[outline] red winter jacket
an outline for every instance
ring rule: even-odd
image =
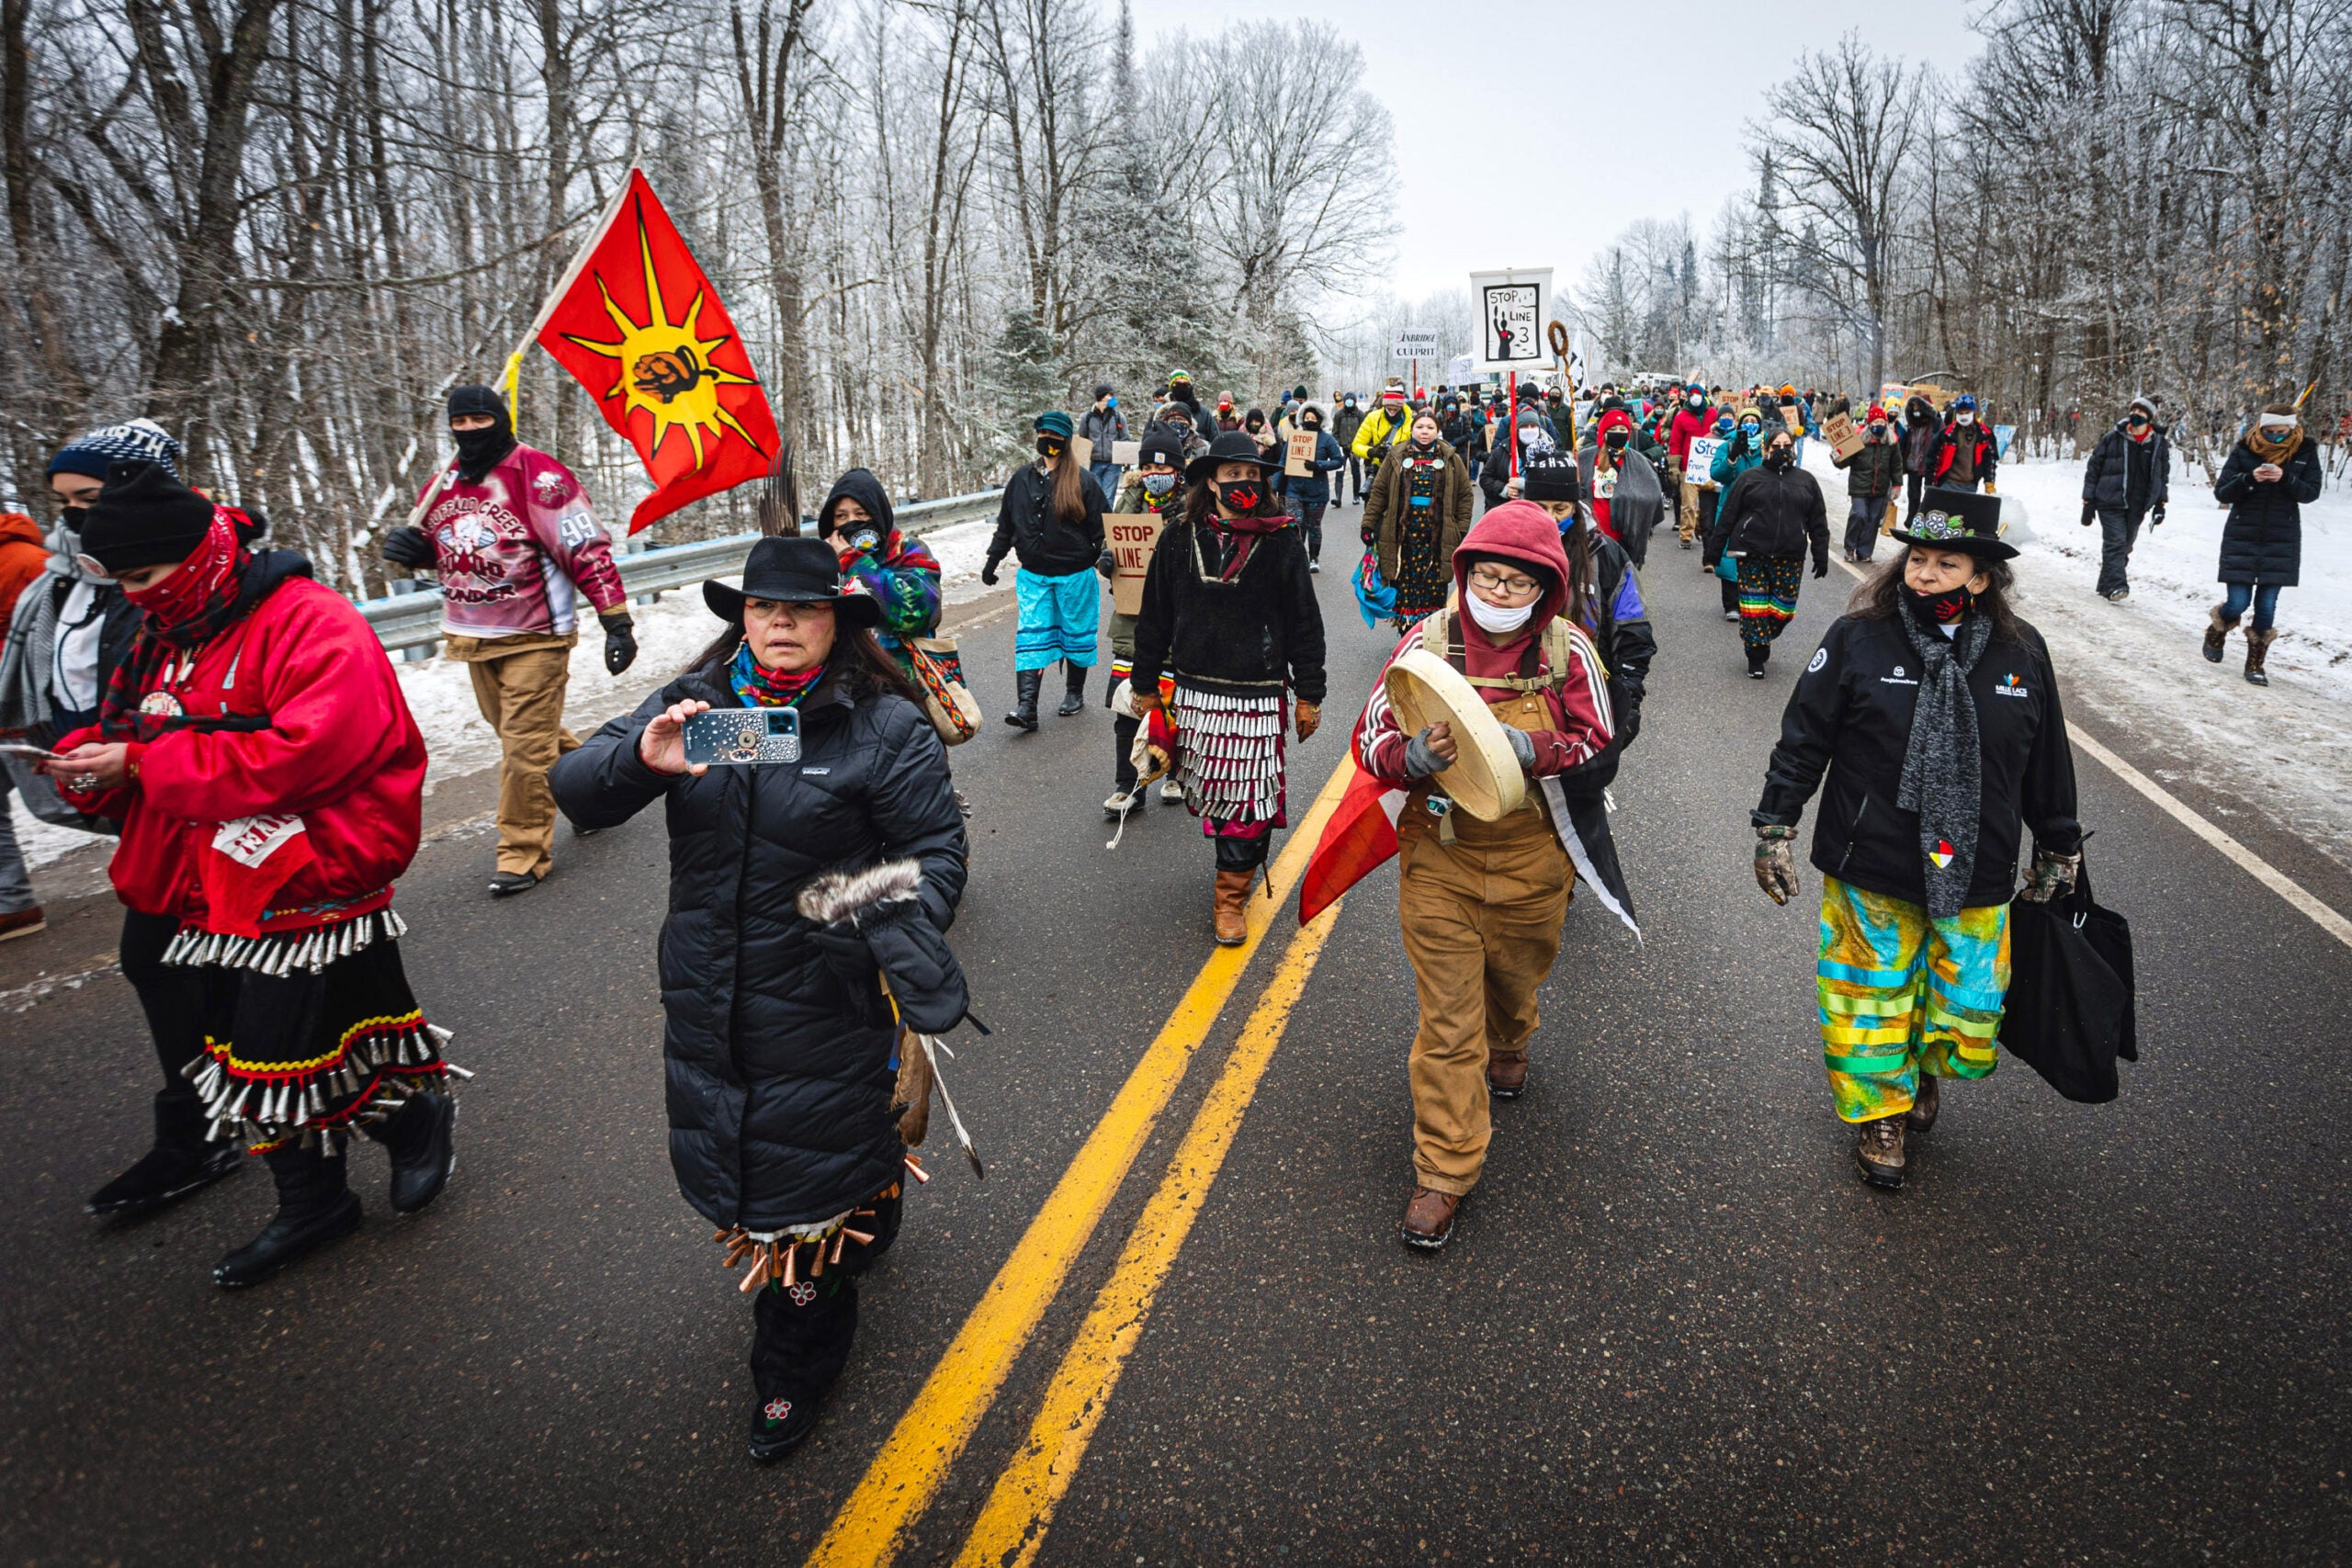
[[[1669,428],[1667,445],[1669,455],[1679,464],[1687,464],[1690,443],[1694,438],[1707,435],[1713,426],[1715,412],[1711,406],[1697,412],[1690,410],[1686,400],[1676,412]]]
[[[344,597],[305,577],[289,577],[240,620],[197,650],[188,675],[175,682],[170,660],[146,689],[169,689],[190,718],[251,716],[266,721],[248,729],[175,729],[130,750],[136,776],[121,789],[74,798],[87,812],[123,823],[109,873],[121,900],[134,910],[213,929],[197,871],[223,823],[279,814],[299,815],[312,859],[275,891],[256,929],[270,933],[304,930],[354,917],[390,903],[391,882],[408,867],[419,845],[426,750],[391,667],[373,630]],[[104,739],[94,727],[61,738],[59,750]]]
[[[1929,482],[1941,484],[1953,468],[1959,446],[1970,444],[1973,435],[1973,480],[1989,483],[1995,480],[1998,461],[1998,450],[1995,433],[1981,416],[1967,427],[1948,419],[1932,455]]]
[[[1563,773],[1589,761],[1609,746],[1613,722],[1604,668],[1581,628],[1571,626],[1570,671],[1543,694],[1552,728],[1530,733],[1537,758],[1532,774],[1539,778]],[[1492,556],[1543,570],[1555,585],[1566,583],[1569,568],[1556,522],[1536,502],[1516,500],[1490,509],[1471,530],[1453,555],[1457,603],[1469,595],[1468,576],[1475,558]],[[1564,588],[1556,587],[1537,602],[1525,628],[1499,645],[1465,612],[1457,612],[1465,674],[1487,679],[1551,673],[1544,662],[1541,629],[1566,604]],[[1364,769],[1395,787],[1410,787],[1404,755],[1411,737],[1404,732],[1386,699],[1385,668],[1355,728],[1356,757]],[[1389,661],[1423,642],[1426,628],[1417,625],[1397,643]],[[1507,688],[1483,687],[1477,689],[1491,706],[1518,700]]]

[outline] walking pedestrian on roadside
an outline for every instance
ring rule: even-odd
[[[1553,802],[1532,788],[1521,807],[1490,823],[1453,807],[1445,779],[1463,741],[1445,722],[1407,733],[1388,703],[1385,677],[1376,681],[1357,728],[1357,761],[1381,782],[1408,793],[1396,819],[1400,871],[1398,903],[1404,946],[1415,973],[1419,1016],[1408,1063],[1414,1111],[1414,1184],[1398,1233],[1407,1247],[1435,1251],[1450,1239],[1462,1201],[1479,1183],[1491,1138],[1490,1098],[1517,1099],[1529,1080],[1529,1047],[1541,1021],[1536,997],[1556,957],[1576,873]],[[1553,780],[1597,756],[1611,739],[1611,709],[1601,660],[1585,630],[1585,606],[1555,520],[1537,503],[1517,500],[1490,511],[1459,545],[1452,563],[1459,602],[1407,633],[1389,660],[1425,647],[1464,673],[1503,727],[1520,768],[1531,781]]]
[[[22,592],[11,619],[6,658],[0,660],[0,728],[46,749],[62,735],[96,724],[101,700],[138,635],[143,614],[84,550],[83,533],[109,467],[119,461],[145,461],[176,479],[180,444],[157,425],[138,420],[89,432],[61,449],[50,462],[50,487],[61,503],[44,575]],[[176,924],[127,908],[117,950],[124,976],[140,999],[164,1079],[153,1100],[153,1142],[147,1153],[86,1201],[88,1213],[125,1217],[172,1202],[242,1168],[243,1151],[230,1143],[208,1141],[200,1100],[182,1071],[203,1053],[202,989],[194,972],[160,962]],[[10,781],[40,817],[112,834],[119,825],[81,814],[85,802],[28,760],[9,758]]]
[[[1161,703],[1161,675],[1174,678],[1166,704],[1178,747],[1173,764],[1187,803],[1216,848],[1214,929],[1219,945],[1238,945],[1246,937],[1245,905],[1256,874],[1266,860],[1273,831],[1286,825],[1285,709],[1302,744],[1316,731],[1326,690],[1325,632],[1298,530],[1278,509],[1267,464],[1245,433],[1227,433],[1186,469],[1183,516],[1168,525],[1152,557],[1136,628],[1132,702],[1147,723]]]
[[[2081,860],[2075,784],[2057,682],[2042,637],[2010,608],[2012,547],[1997,538],[1998,501],[1931,486],[1915,525],[1894,536],[1909,547],[1862,583],[1795,683],[1754,821],[1756,880],[1781,905],[1799,892],[1793,841],[1806,800],[1825,789],[1810,858],[1823,877],[1816,987],[1826,1066],[1836,1112],[1857,1130],[1856,1157],[1863,1181],[1898,1189],[1907,1174],[1907,1140],[1936,1124],[1942,1078],[1981,1079],[1996,1068],[1995,1043],[2009,979],[2009,902],[2047,900],[2073,886]],[[2026,887],[2014,890],[2026,830],[2034,845]]]
[[[2299,583],[2302,505],[2316,501],[2323,489],[2323,472],[2316,445],[2309,439],[2293,403],[2269,404],[2231,451],[2214,485],[2214,496],[2230,507],[2221,541],[2219,579],[2226,588],[2224,602],[2213,607],[2202,650],[2207,660],[2221,663],[2227,637],[2251,606],[2245,678],[2251,683],[2267,686],[2266,656],[2276,638],[2275,614],[2280,590]]]
[[[1107,703],[1114,712],[1114,789],[1103,804],[1106,818],[1117,819],[1143,803],[1134,755],[1136,739],[1142,723],[1142,714],[1134,702],[1132,682],[1138,614],[1120,612],[1114,606],[1110,624],[1112,660]],[[1137,468],[1123,483],[1113,514],[1154,517],[1159,521],[1163,536],[1166,526],[1184,514],[1181,480],[1190,425],[1156,423],[1147,428],[1141,439]],[[1163,779],[1160,791],[1162,801],[1180,802],[1184,798],[1182,784],[1172,774]],[[1106,546],[1098,569],[1112,577],[1112,551]],[[1147,576],[1151,554],[1157,554],[1158,539],[1145,558]]]
[[[1283,496],[1297,517],[1307,553],[1310,572],[1318,573],[1323,534],[1323,520],[1330,497],[1331,482],[1329,476],[1344,466],[1348,459],[1332,434],[1323,428],[1322,410],[1307,403],[1296,414],[1299,431],[1315,437],[1315,453],[1309,463],[1312,473],[1305,478],[1283,471],[1276,482],[1278,493]]]
[[[2168,499],[2169,443],[2166,430],[2155,423],[2155,404],[2143,395],[2133,400],[2125,417],[2101,437],[2086,464],[2083,489],[2082,525],[2098,525],[2102,531],[2102,558],[2096,592],[2112,603],[2129,599],[2129,558],[2143,520],[2161,526]]]
[[[1677,532],[1682,549],[1692,548],[1698,536],[1700,478],[1688,472],[1690,442],[1707,435],[1716,421],[1703,388],[1694,381],[1689,385],[1673,412],[1668,434],[1668,480],[1677,511]]]
[[[1252,437],[1262,456],[1277,461],[1276,453],[1279,443],[1275,431],[1262,410],[1254,407],[1248,410],[1243,417],[1242,429]]]
[[[1893,429],[1883,407],[1873,405],[1869,409],[1863,433],[1864,446],[1849,458],[1832,454],[1832,465],[1848,472],[1849,506],[1843,546],[1845,559],[1858,563],[1871,561],[1891,498],[1905,471],[1900,434]]]
[[[562,723],[572,649],[579,638],[576,599],[587,598],[605,629],[605,668],[618,676],[637,657],[632,620],[608,538],[577,478],[556,458],[516,441],[506,404],[490,386],[463,385],[450,390],[447,412],[457,456],[424,489],[423,526],[395,528],[382,541],[381,558],[398,565],[438,573],[444,590],[443,655],[468,667],[480,714],[502,742],[496,864],[488,890],[500,897],[528,892],[551,873],[555,807],[545,776],[558,757],[580,743]]]
[[[1412,420],[1402,384],[1392,381],[1382,392],[1378,401],[1358,425],[1350,448],[1353,455],[1363,462],[1374,485],[1388,448],[1408,439]],[[1368,489],[1358,493],[1368,500],[1370,492]]]
[[[1973,394],[1963,393],[1953,400],[1951,415],[1945,423],[1931,451],[1927,469],[1928,484],[1963,491],[1981,489],[1985,495],[1996,494],[1995,481],[1999,457],[1996,436],[1980,418],[1977,400]]]
[[[1004,488],[998,520],[980,574],[984,585],[996,586],[999,568],[1008,551],[1017,554],[1018,625],[1015,640],[1016,706],[1004,721],[1034,733],[1045,669],[1059,660],[1066,669],[1066,694],[1057,712],[1065,717],[1083,711],[1085,673],[1096,663],[1101,599],[1093,570],[1105,543],[1102,496],[1088,474],[1068,457],[1072,423],[1061,411],[1047,411],[1034,421],[1038,460],[1018,467]]]
[[[141,629],[102,696],[96,724],[60,737],[46,770],[85,811],[122,824],[108,874],[127,911],[120,954],[164,1050],[168,1035],[196,1103],[159,1097],[157,1162],[198,1180],[178,1144],[195,1128],[247,1142],[276,1179],[277,1212],[255,1237],[214,1266],[219,1286],[249,1286],[359,1226],[363,1206],[347,1185],[345,1156],[355,1128],[388,1146],[393,1210],[413,1214],[436,1199],[453,1171],[456,1104],[447,1094],[446,1032],[429,1024],[403,975],[392,888],[419,847],[426,749],[377,635],[346,599],[310,579],[310,563],[294,551],[248,549],[249,516],[197,495],[158,462],[117,462],[81,526],[81,548],[141,613]]]
[[[1781,427],[1767,433],[1761,465],[1739,475],[1721,504],[1725,531],[1724,552],[1736,558],[1741,636],[1750,678],[1763,679],[1771,647],[1795,613],[1808,542],[1813,555],[1815,579],[1828,572],[1826,504],[1816,479],[1795,464],[1793,434]]]
[[[892,1103],[902,1028],[942,1034],[964,1015],[963,980],[944,941],[966,884],[967,843],[944,750],[914,689],[871,636],[880,608],[818,539],[770,536],[752,545],[739,590],[711,580],[702,592],[725,628],[686,671],[557,764],[552,784],[567,816],[582,826],[614,828],[659,800],[670,837],[669,904],[659,942],[670,1156],[682,1196],[718,1234],[753,1297],[750,1450],[755,1461],[774,1461],[806,1439],[849,1357],[858,1315],[858,1278],[897,1236],[909,1160]],[[745,709],[793,712],[801,746],[797,763],[713,767],[686,761],[684,729],[697,713]]]
[[[1363,457],[1352,451],[1352,445],[1365,416],[1354,394],[1350,393],[1339,400],[1339,408],[1332,423],[1332,434],[1342,449],[1347,451],[1347,489],[1335,501],[1335,504],[1361,504],[1366,493]]]
[[[1924,395],[1914,392],[1905,401],[1903,418],[1902,438],[1905,461],[1907,502],[1905,518],[1906,527],[1917,515],[1924,486],[1932,482],[1928,477],[1929,465],[1940,440],[1942,421],[1932,402]]]
[[[1119,409],[1114,388],[1107,382],[1094,388],[1094,402],[1081,418],[1077,434],[1089,443],[1089,470],[1106,510],[1114,502],[1122,469],[1114,456],[1114,444],[1129,439],[1127,427]]]
[[[1390,448],[1374,479],[1363,523],[1363,542],[1374,548],[1382,579],[1396,589],[1395,625],[1400,631],[1443,604],[1452,581],[1451,558],[1471,525],[1471,482],[1462,458],[1442,439],[1437,415],[1425,410],[1411,417],[1407,441]]]

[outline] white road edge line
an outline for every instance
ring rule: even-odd
[[[2290,878],[2102,744],[2070,725],[2069,739],[2076,746],[2267,887],[2347,948],[2352,948],[2352,921]],[[1838,562],[1859,581],[1866,575],[1850,561]]]

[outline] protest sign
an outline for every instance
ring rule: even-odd
[[[1114,441],[1112,447],[1112,461],[1122,467],[1132,467],[1139,462],[1140,440]]]
[[[1092,460],[1091,438],[1080,435],[1072,437],[1069,445],[1069,453],[1081,468],[1090,466]]]
[[[1839,457],[1849,461],[1864,447],[1864,438],[1849,414],[1832,413],[1823,423],[1822,434]]]
[[[1291,477],[1311,478],[1315,471],[1312,465],[1317,442],[1317,432],[1298,431],[1289,437],[1283,473]]]
[[[1103,517],[1108,545],[1114,557],[1113,605],[1116,614],[1139,615],[1148,564],[1164,525],[1159,514],[1148,513],[1110,513]]]
[[[1718,451],[1724,444],[1724,439],[1716,437],[1694,437],[1690,443],[1684,468],[1686,479],[1698,488],[1715,488],[1711,476],[1712,464]]]
[[[1392,343],[1392,360],[1398,362],[1418,359],[1433,359],[1440,356],[1440,333],[1435,329],[1396,329]]]
[[[1552,268],[1528,268],[1471,274],[1473,306],[1477,312],[1479,335],[1476,367],[1479,372],[1529,372],[1551,362],[1544,333],[1553,312]]]

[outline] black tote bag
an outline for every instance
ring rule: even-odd
[[[2011,979],[1999,1033],[1999,1043],[2031,1066],[2064,1097],[2081,1103],[2106,1103],[2119,1095],[2117,1060],[2137,1061],[2133,971],[2129,925],[2122,916],[2096,904],[2084,867],[2070,892],[2046,904],[2014,902],[2010,910]]]

